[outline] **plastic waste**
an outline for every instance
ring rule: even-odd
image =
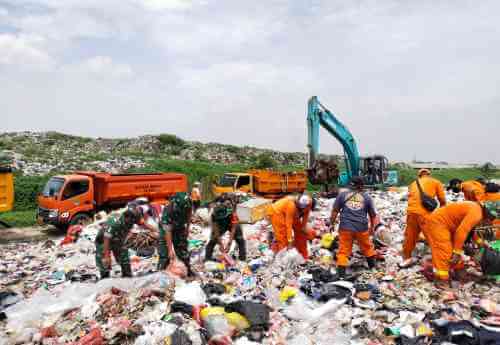
[[[293,249],[287,250],[285,249],[276,254],[273,264],[274,267],[280,267],[288,270],[298,266],[302,264],[306,261],[299,252],[294,248]]]
[[[240,331],[250,328],[250,324],[248,320],[242,315],[236,312],[229,312],[231,313],[226,313],[225,316],[229,324],[236,329]]]
[[[211,315],[206,318],[203,322],[203,324],[208,333],[211,338],[215,336],[229,336],[233,333],[234,329],[229,323],[224,315]]]
[[[208,317],[210,316],[217,315],[224,315],[225,313],[225,311],[223,307],[206,307],[201,310],[200,315],[201,319],[204,320]]]
[[[193,282],[177,287],[174,294],[174,300],[176,301],[183,302],[190,305],[195,306],[204,304],[206,301],[206,296],[201,287],[199,282]]]

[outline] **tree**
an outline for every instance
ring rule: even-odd
[[[261,153],[261,154],[257,156],[255,167],[259,169],[275,168],[277,165],[275,161],[272,157],[271,153]]]
[[[487,180],[491,179],[491,178],[496,170],[496,166],[491,163],[492,162],[488,162],[486,163],[480,167],[480,170],[482,174]]]

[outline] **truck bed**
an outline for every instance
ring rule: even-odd
[[[295,192],[300,193],[306,189],[307,183],[307,176],[305,172],[282,172],[267,170],[254,170],[249,172],[254,176],[254,187],[256,192],[262,194],[270,194],[293,193]]]
[[[75,173],[91,177],[94,181],[94,189],[95,201],[98,207],[104,204],[119,204],[133,199],[139,197],[146,197],[151,200],[155,200],[166,199],[177,192],[187,192],[188,188],[186,175],[175,173],[130,174],[113,174],[83,171]]]

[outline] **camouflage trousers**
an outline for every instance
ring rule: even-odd
[[[190,254],[188,250],[188,236],[187,232],[185,228],[181,229],[172,229],[172,242],[175,253],[177,257],[185,264],[187,268],[189,273],[191,272],[190,261]],[[164,270],[168,266],[170,262],[169,257],[169,251],[165,237],[166,231],[161,226],[160,230],[159,241],[158,254],[159,252],[158,270]]]
[[[221,236],[224,236],[227,230],[222,230],[216,223],[212,223],[212,228],[210,241],[208,242],[206,246],[205,261],[213,261],[213,252]],[[236,227],[234,239],[238,247],[239,257],[238,257],[240,261],[246,261],[246,243],[244,238],[242,229],[240,223]]]
[[[132,275],[129,256],[128,249],[124,247],[121,243],[110,241],[110,250],[113,254],[116,261],[120,264],[121,268],[122,277],[131,277]],[[109,277],[110,273],[110,267],[106,267],[103,262],[104,254],[104,243],[96,241],[96,265],[100,272],[101,279]]]

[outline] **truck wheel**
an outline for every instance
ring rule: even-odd
[[[83,226],[90,224],[92,221],[91,217],[87,214],[83,213],[79,213],[81,214],[77,214],[70,222],[70,225],[85,225]]]

